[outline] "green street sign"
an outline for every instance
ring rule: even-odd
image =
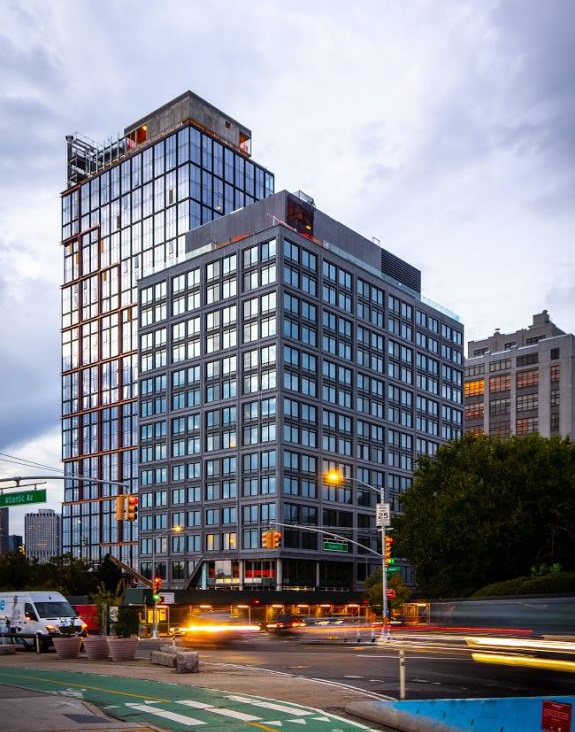
[[[323,549],[329,551],[348,552],[348,545],[346,542],[328,541],[323,541]]]
[[[29,490],[11,493],[7,493],[0,495],[0,507],[9,507],[18,506],[26,504],[39,503],[45,503],[47,499],[46,493],[46,489]]]
[[[389,566],[391,567],[387,567],[387,573],[391,573],[398,572],[400,571],[400,567],[398,566]]]

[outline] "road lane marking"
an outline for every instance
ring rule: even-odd
[[[83,683],[74,684],[69,681],[61,681],[47,677],[38,677],[30,675],[16,674],[10,673],[10,678],[17,678],[58,685],[67,685],[70,687],[76,686],[89,691],[98,691],[118,695],[132,697],[142,699],[151,699],[150,695],[138,694],[125,691],[117,691],[111,688],[96,686],[90,686]],[[172,700],[168,699],[162,699],[158,698],[154,701],[158,702],[171,703]],[[62,673],[69,673],[71,672],[65,671]]]
[[[292,707],[271,702],[257,700],[237,695],[231,695],[226,697],[231,700],[277,711],[283,712],[297,716],[308,716],[315,712],[295,707]]]
[[[137,711],[140,711],[150,715],[156,716],[185,725],[206,725],[205,721],[200,720],[187,716],[164,710],[159,709],[155,707],[144,704],[128,703],[126,706]]]
[[[262,717],[255,716],[230,709],[218,707],[207,703],[199,702],[188,700],[180,700],[176,703],[186,706],[211,712],[212,713],[234,718],[240,720],[248,722],[255,721],[260,721]]]

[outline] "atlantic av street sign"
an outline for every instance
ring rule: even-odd
[[[10,507],[36,503],[44,503],[47,499],[47,494],[46,489],[34,489],[36,490],[31,490],[8,493],[0,495],[0,507]]]

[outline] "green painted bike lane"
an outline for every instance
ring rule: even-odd
[[[126,722],[151,723],[164,730],[182,730],[202,732],[245,732],[289,730],[296,732],[354,732],[373,729],[314,708],[262,697],[146,680],[75,672],[44,671],[35,669],[0,668],[0,683],[43,692],[56,693],[84,700],[97,706],[109,716]]]

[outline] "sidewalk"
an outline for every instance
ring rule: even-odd
[[[148,649],[139,652],[137,660],[119,663],[108,660],[98,661],[88,660],[83,654],[79,659],[61,660],[53,652],[38,654],[20,651],[12,655],[0,655],[0,668],[31,668],[39,670],[68,671],[136,678],[217,690],[238,694],[252,694],[312,707],[336,714],[352,721],[368,723],[360,714],[347,713],[346,706],[375,699],[372,695],[331,684],[304,679],[253,667],[246,672],[246,667],[202,662],[200,653],[200,672],[192,674],[176,674],[172,668],[150,664]],[[96,708],[80,700],[68,697],[41,694],[20,688],[0,685],[0,700],[3,732],[46,732],[56,730],[64,732],[91,732],[96,729],[129,732],[161,729],[157,727],[130,724],[111,720]],[[390,728],[372,724],[372,728],[387,732]]]

